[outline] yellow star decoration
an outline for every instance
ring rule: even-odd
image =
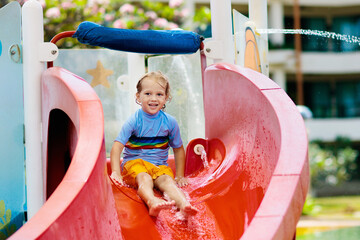
[[[110,85],[107,79],[107,77],[113,74],[113,71],[108,69],[105,69],[102,64],[100,60],[98,60],[97,63],[97,65],[95,69],[89,69],[85,71],[88,73],[88,74],[93,76],[93,79],[90,85],[93,87],[97,86],[98,85],[102,85],[109,89]]]

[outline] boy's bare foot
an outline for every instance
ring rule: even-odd
[[[156,197],[153,201],[149,201],[148,203],[149,211],[149,215],[153,216],[157,216],[161,210],[168,209],[172,208],[175,204],[175,201],[167,201],[157,198]]]
[[[182,212],[185,214],[183,215],[190,216],[188,215],[192,216],[196,215],[198,213],[198,209],[189,204],[190,205],[186,205],[182,210]]]

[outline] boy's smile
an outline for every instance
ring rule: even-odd
[[[153,115],[155,114],[162,109],[166,102],[168,98],[168,96],[166,96],[165,88],[161,85],[160,86],[160,82],[155,79],[149,78],[147,78],[143,80],[141,84],[142,88],[141,92],[136,94],[137,101],[141,104],[143,110],[147,113]]]

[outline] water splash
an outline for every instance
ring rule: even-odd
[[[180,212],[175,208],[170,209],[161,211],[156,219],[155,224],[156,227],[163,239],[171,240],[194,239],[204,240],[208,239],[215,240],[222,240],[224,239],[216,224],[215,218],[207,208],[208,208],[206,204],[202,203],[197,205],[199,212],[194,216],[190,216],[186,217]]]
[[[209,166],[208,160],[207,158],[207,154],[205,150],[206,149],[202,149],[201,153],[201,157],[204,167],[204,168],[208,168]]]
[[[358,44],[360,47],[360,37],[355,36],[351,35],[341,34],[332,32],[316,30],[304,29],[257,29],[257,32],[261,34],[299,34],[303,35],[316,36],[343,41],[350,43]]]

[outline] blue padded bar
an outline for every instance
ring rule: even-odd
[[[202,40],[201,36],[193,32],[181,30],[143,30],[121,29],[105,27],[88,21],[81,23],[73,36],[75,38],[81,43],[94,46],[98,46],[115,50],[148,54],[185,54],[194,53],[199,49]]]

